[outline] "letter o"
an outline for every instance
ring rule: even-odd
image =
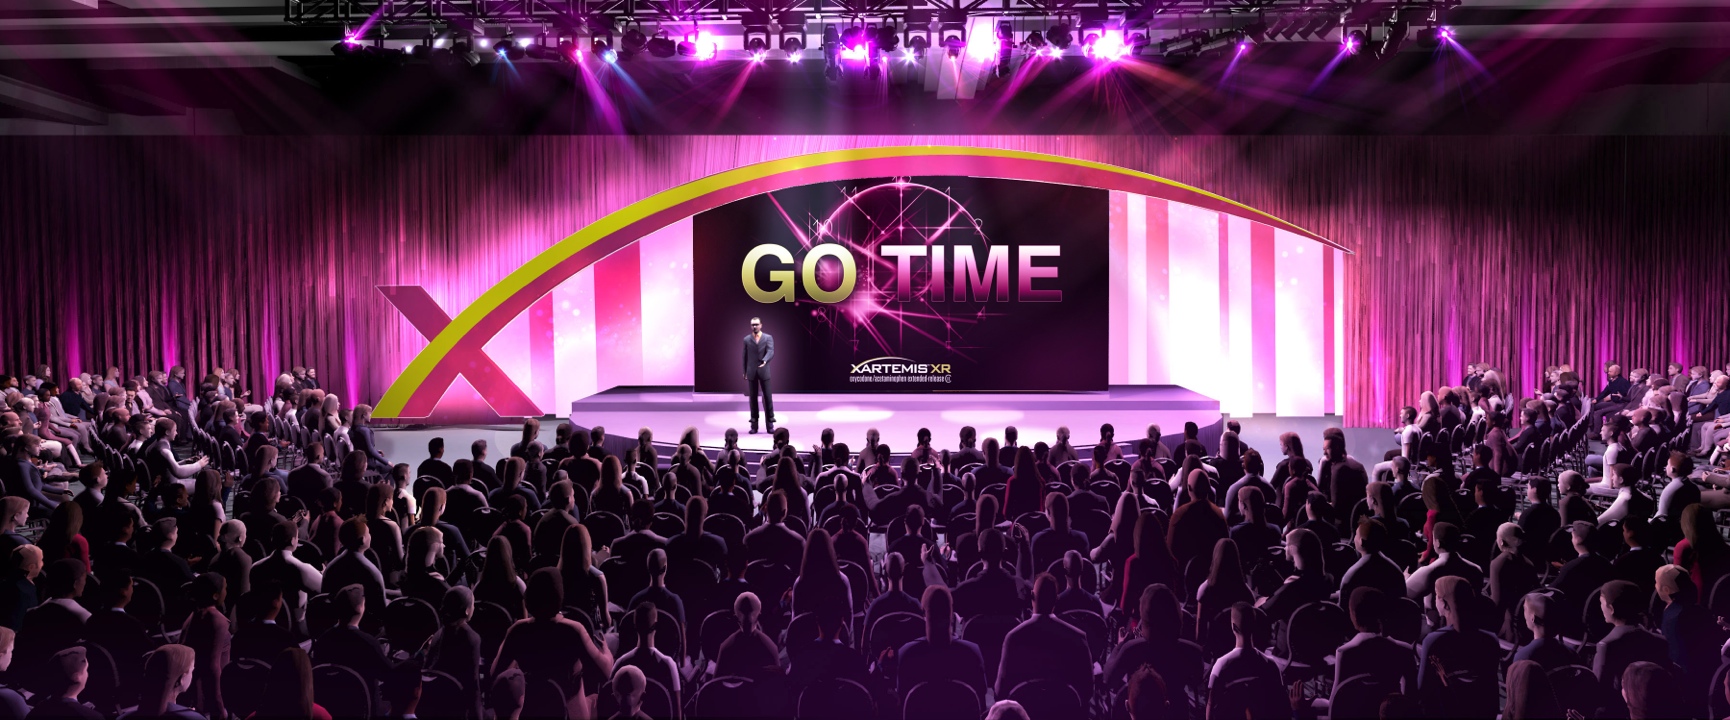
[[[815,245],[807,254],[803,262],[802,279],[807,293],[812,299],[825,304],[837,303],[849,297],[855,286],[857,273],[855,263],[851,254],[843,245],[833,243]],[[816,271],[818,262],[824,257],[833,257],[840,262],[842,270],[842,280],[838,287],[832,291],[823,289],[816,281]]]

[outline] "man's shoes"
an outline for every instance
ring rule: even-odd
[[[775,429],[775,425],[773,421],[769,421],[767,424],[767,431],[770,433],[774,433]]]
[[[758,434],[758,427],[754,424],[749,427],[749,434]],[[771,428],[772,430],[772,425]]]

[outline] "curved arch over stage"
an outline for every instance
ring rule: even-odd
[[[1244,318],[1254,325],[1252,336],[1259,338],[1255,364],[1272,372],[1276,303],[1271,292],[1283,282],[1273,277],[1273,231],[1283,232],[1325,248],[1326,270],[1307,280],[1327,287],[1318,297],[1327,327],[1325,361],[1316,363],[1327,381],[1316,389],[1332,412],[1338,380],[1334,348],[1339,332],[1333,318],[1338,284],[1332,257],[1351,253],[1349,249],[1272,215],[1200,189],[1149,174],[1101,163],[1032,152],[976,147],[904,146],[850,149],[810,154],[744,166],[663,191],[612,213],[550,247],[501,280],[453,318],[446,319],[423,293],[395,298],[401,288],[380,287],[431,338],[385,392],[375,408],[375,418],[427,417],[459,374],[466,374],[500,415],[523,415],[539,408],[487,358],[481,349],[512,321],[561,284],[603,258],[681,219],[749,196],[808,184],[890,176],[951,175],[1002,178],[1089,187],[1176,203],[1219,214],[1223,236],[1226,216],[1246,221],[1265,233],[1253,240],[1257,289],[1244,301]],[[1173,313],[1186,313],[1172,280],[1138,277],[1138,271],[1151,272],[1157,263],[1131,243],[1123,261],[1143,260],[1137,269],[1127,271],[1140,290],[1128,294],[1134,306],[1125,309],[1127,325],[1147,327],[1127,334],[1142,347],[1129,349],[1127,382],[1152,383],[1150,348],[1165,342],[1147,308],[1160,306]],[[1221,240],[1213,267],[1219,281],[1212,285],[1221,305],[1212,311],[1222,348],[1230,344],[1229,278],[1234,260]],[[1252,393],[1258,401],[1238,404],[1241,411],[1275,411],[1271,382],[1257,381]],[[1167,291],[1154,298],[1156,284]],[[1229,410],[1236,403],[1222,398]]]

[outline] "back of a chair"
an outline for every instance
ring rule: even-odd
[[[253,714],[259,708],[272,667],[264,661],[251,658],[242,658],[231,662],[222,670],[220,691],[226,708],[238,717],[245,718]]]
[[[747,567],[744,577],[747,584],[763,603],[764,613],[777,612],[782,599],[791,588],[796,578],[794,571],[784,565],[767,560],[752,561]]]
[[[1110,648],[1110,629],[1106,621],[1100,614],[1084,610],[1071,610],[1061,614],[1059,618],[1080,630],[1086,635],[1091,657],[1096,661],[1103,661]]]
[[[326,663],[313,667],[315,702],[327,710],[332,717],[366,719],[372,716],[372,693],[365,680],[354,670],[344,666]]]
[[[898,649],[903,645],[924,635],[924,617],[910,612],[887,613],[876,620],[868,630],[867,639],[868,658],[878,658],[883,656],[883,650]]]
[[[682,628],[677,619],[666,610],[657,608],[654,632],[655,648],[676,661],[683,661],[685,640]],[[618,631],[620,647],[625,648],[635,647],[638,635],[634,613],[628,613],[618,622]]]
[[[1714,718],[1730,717],[1730,700],[1722,689],[1725,685],[1726,676],[1730,674],[1730,659],[1726,659],[1715,670],[1710,683],[1707,687],[1708,695],[1709,712],[1708,716]]]
[[[630,563],[624,557],[613,556],[601,563],[600,569],[606,578],[609,597],[626,602],[638,592],[646,588],[649,583],[647,567],[641,563]]]
[[[1335,687],[1329,701],[1328,720],[1377,720],[1381,717],[1380,706],[1387,695],[1399,691],[1397,686],[1381,681],[1369,674],[1360,674],[1344,680]]]
[[[1247,718],[1251,720],[1282,720],[1290,716],[1289,700],[1284,688],[1276,681],[1255,677],[1245,677],[1210,689],[1207,707],[1207,720],[1217,720]]]
[[[1019,618],[1003,615],[979,615],[967,620],[962,629],[962,638],[977,645],[983,658],[986,677],[988,685],[994,685],[997,672],[999,668],[1004,637],[1019,624]]]
[[[739,625],[737,618],[730,609],[712,611],[702,622],[700,633],[700,646],[704,660],[712,662],[717,660],[720,647],[733,633],[738,631]]]
[[[653,516],[650,526],[651,530],[662,537],[671,538],[683,533],[685,529],[684,519],[678,515],[667,512],[660,512]]]
[[[980,697],[972,688],[957,680],[942,680],[919,683],[908,692],[903,702],[902,720],[976,720],[984,713]]]
[[[460,682],[450,674],[434,670],[427,669],[421,671],[421,691],[416,713],[417,717],[432,720],[463,720],[472,714],[473,701],[464,690]]]
[[[1296,609],[1285,627],[1291,661],[1320,666],[1326,657],[1352,636],[1353,630],[1348,614],[1337,604],[1325,601],[1309,603]]]
[[[1007,698],[1022,705],[1030,720],[1066,720],[1085,717],[1083,705],[1077,692],[1066,683],[1053,680],[1034,680],[1021,683],[1011,690]]]
[[[402,651],[413,655],[439,628],[439,618],[436,610],[425,600],[409,597],[400,597],[389,602],[384,611],[384,636],[393,651]]]
[[[165,608],[165,600],[162,592],[153,582],[141,577],[135,577],[132,601],[126,606],[126,613],[138,619],[147,631],[154,632],[160,630]]]
[[[842,560],[839,564],[841,572],[848,579],[854,610],[862,613],[877,594],[874,582],[874,577],[855,562]]]
[[[509,611],[501,605],[491,602],[476,602],[469,624],[481,638],[481,654],[484,662],[490,662],[497,654],[507,632],[514,621]]]
[[[567,716],[567,698],[562,688],[552,679],[529,680],[526,684],[524,702],[520,717],[541,720],[564,720]],[[610,696],[610,683],[602,689],[602,697]]]
[[[586,527],[590,533],[592,546],[597,548],[609,546],[626,532],[624,523],[618,516],[610,512],[602,510],[588,512],[579,522]]]
[[[122,681],[132,679],[121,677],[112,654],[105,648],[99,644],[86,641],[80,644],[85,648],[88,665],[86,686],[78,699],[90,704],[105,715],[112,714],[119,708],[136,702],[136,696],[128,703],[122,696]]]
[[[756,718],[761,716],[755,683],[747,678],[735,676],[723,676],[709,680],[698,689],[692,704],[693,711],[692,716],[698,718]]]
[[[875,703],[871,694],[866,688],[855,681],[837,678],[825,678],[808,685],[798,696],[795,713],[795,720],[876,720]]]

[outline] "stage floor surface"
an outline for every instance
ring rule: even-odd
[[[1071,428],[1073,443],[1081,447],[1097,442],[1100,425],[1112,423],[1119,441],[1142,437],[1148,424],[1158,423],[1167,435],[1180,436],[1183,423],[1189,420],[1205,428],[1221,423],[1220,402],[1179,386],[1114,386],[1103,392],[1065,393],[781,394],[775,396],[777,427],[787,427],[795,443],[802,446],[816,442],[822,428],[833,428],[839,441],[860,445],[868,428],[875,428],[896,453],[910,448],[919,428],[930,429],[939,447],[951,447],[962,426],[975,426],[981,441],[989,437],[1002,440],[1005,426],[1016,426],[1022,443],[1051,442],[1059,425]],[[569,420],[578,427],[604,426],[611,437],[634,437],[638,428],[651,428],[657,443],[676,443],[685,427],[696,427],[705,449],[720,449],[726,429],[738,429],[742,450],[770,450],[773,441],[766,431],[750,436],[748,400],[743,394],[698,393],[689,387],[619,387],[573,402]]]

